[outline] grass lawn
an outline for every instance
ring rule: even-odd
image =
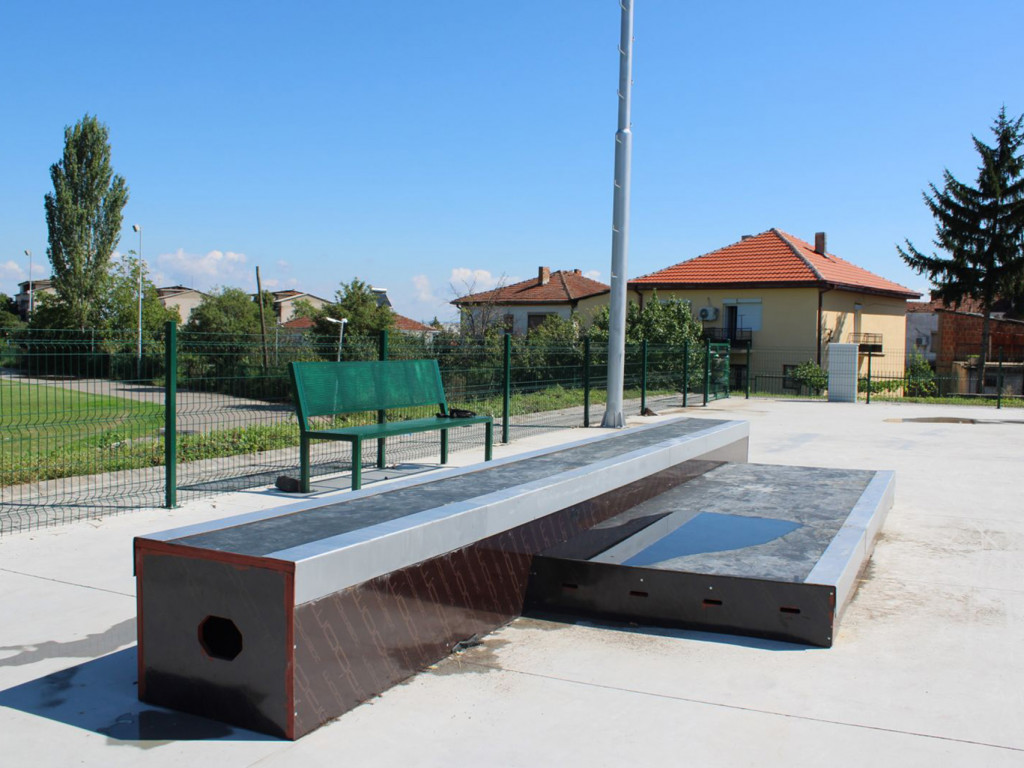
[[[14,485],[19,483],[107,471],[151,464],[151,459],[141,464],[126,460],[124,446],[144,443],[149,454],[163,424],[163,405],[50,386],[0,380],[0,485]]]

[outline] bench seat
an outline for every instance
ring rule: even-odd
[[[360,490],[362,478],[362,445],[365,440],[378,440],[378,466],[383,468],[385,461],[384,442],[387,437],[431,431],[440,431],[440,457],[442,465],[448,462],[448,430],[477,424],[485,425],[485,462],[492,459],[493,417],[489,415],[450,417],[442,415],[386,422],[384,411],[427,406],[436,407],[439,413],[448,414],[448,409],[436,359],[337,363],[292,362],[290,366],[300,431],[300,491],[309,493],[310,466],[309,449],[311,440],[337,440],[352,443],[352,490]],[[310,424],[310,418],[373,411],[378,413],[378,423],[319,429]]]

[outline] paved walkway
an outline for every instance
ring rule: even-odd
[[[935,406],[727,400],[690,414],[749,419],[752,462],[897,470],[897,500],[867,572],[832,649],[811,649],[779,643],[679,631],[628,630],[520,620],[295,743],[270,740],[205,721],[142,706],[135,700],[134,595],[130,553],[132,535],[280,503],[280,495],[265,491],[218,496],[172,511],[157,510],[0,538],[0,751],[3,766],[309,766],[648,766],[1024,766],[1024,585],[1024,522],[1018,487],[1024,446],[1024,413]],[[497,449],[522,451],[575,434],[566,430]],[[479,459],[473,450],[459,457],[463,462]]]

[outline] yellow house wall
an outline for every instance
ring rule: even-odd
[[[575,314],[584,327],[589,326],[597,312],[601,309],[608,306],[610,301],[610,293],[605,293],[578,300],[575,310]]]
[[[719,310],[718,320],[705,323],[705,327],[725,328],[726,320],[724,305],[729,300],[761,300],[761,329],[752,332],[753,349],[782,348],[816,349],[818,289],[810,288],[731,289],[705,289],[695,290],[657,290],[658,299],[674,298],[691,302],[694,313],[702,306],[716,306]],[[643,290],[644,302],[651,299],[653,291]],[[637,292],[630,290],[629,300],[638,301]]]
[[[855,330],[855,304],[861,304],[861,321],[859,333],[882,334],[883,353],[881,357],[877,356],[872,360],[872,370],[886,376],[901,376],[904,371],[906,332],[906,300],[848,291],[833,290],[823,294],[823,338],[825,342],[850,343]],[[861,374],[867,374],[867,356],[862,356],[860,362]]]

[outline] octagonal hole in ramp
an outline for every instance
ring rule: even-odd
[[[199,641],[206,653],[212,657],[230,661],[234,659],[243,651],[243,636],[233,621],[224,617],[208,615],[201,622],[199,626]]]

